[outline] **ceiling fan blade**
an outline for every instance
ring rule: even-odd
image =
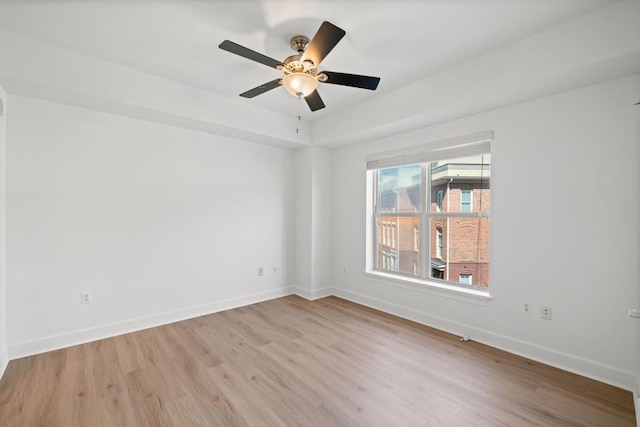
[[[325,105],[317,91],[318,90],[314,90],[311,94],[306,97],[305,98],[306,101],[311,111],[316,111],[320,109],[325,108]]]
[[[278,68],[278,66],[284,66],[281,62],[242,46],[238,44],[228,40],[224,40],[218,47],[222,49],[235,54],[243,57],[263,64],[273,68]]]
[[[328,79],[323,83],[327,83],[341,85],[354,87],[372,90],[376,89],[380,81],[380,77],[375,77],[360,75],[341,73],[337,72],[323,71],[322,73],[326,75]]]
[[[324,21],[310,42],[302,56],[301,61],[311,60],[316,68],[327,55],[337,44],[344,36],[347,32],[327,21]]]
[[[279,78],[263,84],[240,94],[241,97],[252,98],[275,88],[281,85],[281,79]]]

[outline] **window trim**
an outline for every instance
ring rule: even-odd
[[[480,305],[484,305],[493,298],[489,291],[473,288],[466,286],[454,286],[444,283],[430,281],[426,281],[412,277],[403,276],[393,273],[387,273],[379,271],[365,271],[364,275],[371,280],[385,285],[419,292],[446,298]]]
[[[419,260],[421,277],[402,273],[398,271],[388,272],[375,269],[376,247],[378,236],[376,213],[378,201],[377,175],[373,173],[379,169],[397,166],[405,166],[415,164],[422,164],[423,168],[421,187],[425,197],[423,211],[419,213],[420,234],[426,233],[426,237],[421,240],[420,254],[426,254],[431,240],[430,220],[437,217],[468,217],[470,212],[430,212],[431,200],[431,192],[426,188],[427,174],[431,171],[427,164],[433,161],[487,153],[491,153],[492,130],[469,135],[462,136],[370,155],[366,157],[367,179],[366,197],[367,205],[367,221],[370,225],[366,238],[366,258],[365,275],[377,281],[394,286],[405,285],[412,289],[418,288],[427,292],[449,297],[459,295],[453,299],[460,299],[483,303],[491,299],[490,289],[483,289],[450,281],[433,279],[429,275],[431,254],[427,256],[421,256]],[[415,213],[406,213],[395,212],[380,214],[391,216],[410,216],[415,217]],[[490,217],[488,212],[470,213],[480,217]]]

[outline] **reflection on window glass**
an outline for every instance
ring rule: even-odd
[[[411,165],[406,166],[382,169],[378,173],[379,180],[378,185],[378,211],[382,213],[403,212],[419,212],[421,209],[421,193],[420,189],[422,172],[422,165]]]

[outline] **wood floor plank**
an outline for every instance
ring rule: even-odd
[[[119,362],[121,369],[126,373],[142,368],[146,367],[145,358],[143,353],[138,343],[138,339],[136,334],[126,334],[112,338],[115,344]]]
[[[632,393],[471,341],[462,343],[458,337],[334,297],[311,301],[292,296],[12,361],[0,383],[0,426],[294,426],[583,426],[635,426]]]
[[[363,413],[357,402],[353,399],[339,387],[334,386],[333,382],[319,370],[306,363],[300,363],[293,358],[291,353],[277,343],[273,342],[260,348],[261,352],[276,361],[293,376],[299,378],[305,378],[305,382],[320,403],[316,406],[319,411],[337,425],[372,425],[380,418],[368,417],[368,413]]]
[[[263,393],[251,387],[247,382],[242,375],[233,370],[229,370],[227,364],[222,364],[217,367],[209,369],[208,373],[219,386],[225,395],[244,417],[249,421],[249,425],[254,425],[258,423],[265,426],[281,426],[294,425],[286,423],[290,418],[287,414],[277,411],[268,404],[263,397]]]

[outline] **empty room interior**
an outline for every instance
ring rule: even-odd
[[[217,1],[0,1],[0,426],[186,426],[190,425],[413,426],[639,426],[640,341],[640,0],[321,1],[269,0]]]

